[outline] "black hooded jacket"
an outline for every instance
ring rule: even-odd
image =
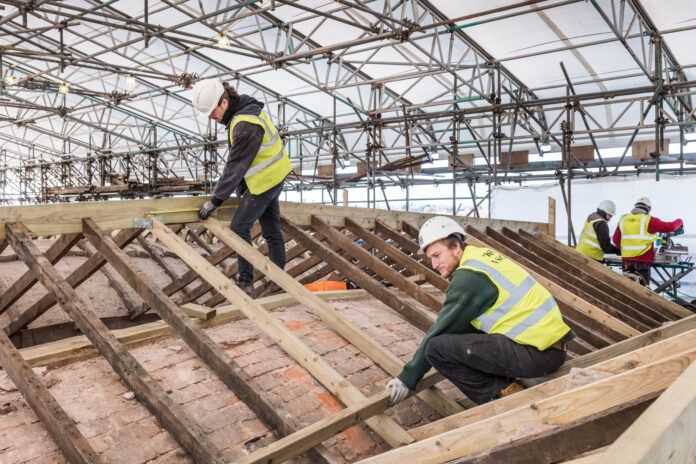
[[[221,176],[215,185],[212,202],[216,206],[222,204],[236,190],[239,197],[247,189],[244,180],[244,176],[256,155],[263,141],[264,129],[255,123],[241,122],[234,127],[233,134],[233,144],[229,148],[229,155]],[[241,95],[230,101],[230,105],[225,113],[221,122],[228,128],[234,116],[242,114],[257,116],[261,113],[264,105],[252,97],[245,95]]]

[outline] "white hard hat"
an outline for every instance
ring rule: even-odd
[[[431,244],[439,240],[447,237],[453,234],[460,234],[465,238],[465,233],[461,225],[451,218],[443,216],[437,216],[426,221],[421,227],[419,233],[419,239],[420,253],[424,253],[425,248]]]
[[[208,114],[217,107],[221,97],[224,95],[225,90],[221,82],[216,79],[207,79],[196,82],[191,92],[191,100],[195,109],[201,113]]]
[[[615,215],[616,210],[616,206],[614,202],[610,200],[604,200],[598,205],[598,209],[602,210],[603,211],[612,215],[612,216]]]
[[[636,201],[635,205],[637,206],[640,204],[647,206],[648,208],[652,208],[652,204],[649,198],[645,197],[639,197]]]

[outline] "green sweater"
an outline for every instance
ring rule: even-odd
[[[470,323],[494,304],[498,297],[498,291],[496,287],[486,275],[466,269],[458,269],[453,272],[451,281],[447,289],[445,301],[434,325],[430,328],[410,362],[406,364],[398,377],[409,389],[414,390],[417,384],[431,367],[425,356],[425,348],[430,338],[442,334],[451,334],[464,333],[474,329]]]

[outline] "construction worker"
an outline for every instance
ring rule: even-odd
[[[584,255],[603,263],[605,253],[614,254],[620,254],[620,249],[612,244],[609,231],[608,223],[617,210],[614,202],[610,200],[604,200],[598,205],[597,210],[589,215],[583,227],[576,250]]]
[[[650,215],[652,204],[648,197],[639,197],[636,202],[631,212],[622,216],[613,235],[613,243],[620,248],[622,260],[622,268],[625,273],[638,275],[640,285],[649,286],[650,282],[650,270],[655,257],[654,244],[658,233],[678,233],[683,232],[683,222],[681,218],[671,222],[664,222]]]
[[[566,359],[566,343],[575,335],[564,322],[556,302],[549,292],[532,278],[521,266],[492,249],[465,245],[465,235],[461,226],[449,217],[434,217],[425,222],[419,231],[419,241],[421,249],[431,261],[433,267],[442,277],[450,279],[444,303],[436,321],[425,336],[411,361],[406,364],[399,376],[389,381],[387,387],[392,405],[406,398],[432,366],[453,383],[471,400],[480,404],[504,395],[513,387],[520,388],[514,379],[545,376],[557,370]]]
[[[285,247],[280,221],[279,197],[286,177],[291,170],[291,164],[275,126],[267,115],[262,111],[264,104],[247,95],[240,95],[232,85],[213,78],[197,82],[192,90],[192,102],[196,110],[208,115],[208,119],[227,126],[229,149],[227,161],[222,173],[215,186],[212,198],[203,205],[197,214],[203,221],[235,191],[240,201],[229,227],[247,242],[251,243],[250,230],[255,221],[259,220],[263,236],[268,244],[269,258],[282,269],[285,264]],[[254,298],[253,268],[248,261],[238,256],[238,286],[250,296]]]

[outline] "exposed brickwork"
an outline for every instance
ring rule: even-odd
[[[136,398],[128,400],[128,390],[102,358],[75,363],[51,371],[55,384],[49,389],[108,463],[187,463],[191,461],[159,423]],[[270,442],[276,438],[255,416],[188,348],[181,340],[170,338],[131,350],[134,355],[177,403],[181,404],[231,460]],[[308,425],[341,409],[343,405],[275,344],[257,330],[251,321],[244,320],[205,330],[260,385],[262,395],[275,406],[286,411],[301,425]],[[303,306],[278,309],[273,313],[312,349],[368,397],[382,390],[389,376],[358,350],[328,328]],[[55,446],[19,393],[0,391],[0,406],[7,403],[15,408],[0,416],[0,463],[64,462]],[[422,332],[402,320],[390,309],[374,300],[331,302],[336,309],[405,361],[409,359],[422,338]],[[349,462],[387,450],[389,446],[363,424],[351,428],[327,441],[325,445],[338,452]],[[420,400],[411,399],[386,412],[408,429],[439,417]],[[458,396],[455,389],[449,393]]]

